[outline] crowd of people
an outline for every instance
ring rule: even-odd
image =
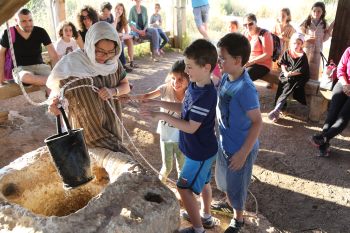
[[[58,96],[60,88],[72,80],[79,79],[71,86],[88,85],[92,79],[98,91],[88,88],[78,88],[65,93],[65,105],[73,128],[84,128],[86,141],[89,146],[129,153],[122,143],[121,126],[116,118],[121,116],[121,101],[137,101],[141,103],[140,114],[146,118],[159,120],[158,129],[160,141],[162,164],[159,179],[165,183],[172,169],[174,156],[178,174],[177,189],[185,209],[181,216],[192,223],[191,227],[179,230],[183,233],[204,233],[205,229],[214,227],[217,221],[211,214],[211,208],[229,208],[232,212],[232,220],[224,233],[237,233],[244,225],[243,213],[253,167],[259,151],[259,136],[262,126],[262,118],[260,110],[259,95],[253,81],[260,79],[272,70],[274,56],[281,70],[273,109],[267,117],[275,122],[286,107],[288,95],[292,94],[301,104],[306,104],[304,87],[309,78],[318,80],[322,43],[331,36],[334,23],[328,25],[325,19],[325,4],[317,1],[312,7],[309,15],[297,30],[291,24],[291,11],[287,8],[283,8],[272,31],[259,27],[257,17],[250,12],[242,19],[243,33],[238,32],[241,23],[235,19],[229,22],[229,32],[214,46],[208,39],[209,3],[204,0],[193,0],[192,5],[197,27],[203,38],[193,41],[184,51],[184,58],[174,62],[164,84],[147,93],[129,96],[130,87],[126,73],[137,67],[134,60],[133,44],[142,38],[150,40],[153,61],[158,60],[168,39],[162,28],[162,18],[160,14],[160,4],[155,4],[155,12],[148,23],[147,9],[141,4],[141,0],[135,0],[135,5],[131,8],[127,21],[125,6],[120,2],[114,7],[108,2],[101,4],[100,14],[91,6],[84,6],[77,15],[78,30],[72,22],[63,21],[58,29],[59,38],[54,44],[44,29],[33,25],[32,13],[27,9],[21,9],[16,15],[15,37],[13,42],[18,68],[18,78],[26,85],[46,85],[51,92],[49,111],[56,115],[61,114],[57,104],[63,104]],[[320,156],[329,156],[330,140],[343,131],[350,120],[350,46],[342,56],[337,72],[338,81],[334,88],[329,110],[322,132],[311,137],[311,142],[318,147]],[[211,207],[212,193],[210,184],[212,167],[215,161],[215,180],[218,188],[227,194],[227,202]],[[5,56],[10,47],[6,29],[0,41],[0,77],[1,85],[5,80]],[[43,63],[41,52],[42,43],[47,49],[53,69]],[[201,207],[199,208],[194,194],[201,195]],[[129,67],[124,52],[124,43],[128,49]],[[280,51],[276,50],[274,34],[279,41]],[[216,119],[218,123],[218,132],[214,131]],[[154,106],[160,107],[160,111],[153,111]]]

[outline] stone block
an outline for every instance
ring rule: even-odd
[[[15,232],[69,233],[73,232],[80,233],[94,233],[98,232],[109,233],[153,233],[157,232],[172,233],[178,229],[180,223],[179,214],[179,204],[173,192],[160,182],[156,175],[148,175],[129,155],[113,152],[103,149],[88,149],[93,162],[93,171],[95,179],[86,184],[71,190],[65,190],[46,147],[42,147],[21,157],[10,164],[0,169],[0,231]]]

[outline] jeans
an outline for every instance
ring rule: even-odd
[[[333,138],[337,135],[341,133],[346,127],[350,119],[350,97],[343,92],[343,88],[341,83],[337,82],[333,89],[331,101],[326,120],[323,127],[322,134],[328,141]]]
[[[124,43],[122,43],[122,47],[121,52],[119,59],[124,67],[125,64],[126,66],[126,59],[124,51]]]
[[[164,31],[160,28],[157,28],[160,38],[159,42],[160,46],[159,49],[162,49],[169,41],[168,37],[167,36]],[[162,42],[161,40],[162,38]]]
[[[229,162],[229,158],[219,145],[218,155],[217,155],[215,171],[215,178],[218,189],[226,193],[234,209],[240,211],[244,210],[248,189],[250,183],[252,172],[253,165],[257,157],[258,151],[258,146],[255,146],[250,153],[247,158],[245,163],[241,169],[237,171],[232,170],[228,168]]]

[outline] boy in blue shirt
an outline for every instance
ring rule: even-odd
[[[146,100],[146,106],[157,106],[177,112],[181,112],[181,119],[176,118],[164,112],[153,112],[145,109],[141,110],[141,114],[147,117],[151,117],[157,120],[163,120],[180,130],[179,147],[185,156],[185,161],[177,184],[178,190],[187,213],[186,214],[187,218],[192,222],[193,227],[182,229],[179,233],[205,233],[204,227],[211,228],[215,225],[213,218],[210,213],[210,205],[212,197],[212,192],[210,184],[211,172],[211,167],[218,149],[216,136],[214,132],[215,118],[215,110],[217,102],[217,94],[214,86],[210,78],[210,76],[217,62],[217,52],[215,46],[205,39],[200,39],[195,41],[188,47],[184,50],[186,70],[184,71],[189,75],[190,83],[185,95],[183,103],[178,103],[155,100]],[[194,193],[198,195],[201,193],[202,203],[202,207],[200,212]]]
[[[247,72],[244,67],[248,60],[251,51],[249,42],[243,35],[235,33],[230,33],[219,40],[217,45],[219,58],[218,61],[220,69],[223,74],[218,90],[219,99],[217,109],[217,116],[220,134],[219,139],[219,149],[216,163],[215,176],[216,182],[219,189],[225,192],[234,211],[232,220],[229,226],[224,233],[238,233],[244,224],[243,213],[245,203],[252,172],[252,168],[258,153],[259,144],[258,138],[262,125],[259,100],[257,91]]]

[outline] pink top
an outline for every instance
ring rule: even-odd
[[[348,84],[350,84],[350,47],[348,47],[345,51],[341,58],[341,59],[338,65],[337,72],[337,77],[345,77]]]
[[[248,31],[245,31],[244,34],[249,41],[251,46],[251,52],[249,60],[253,60],[258,56],[263,55],[261,54],[266,53],[269,55],[262,61],[260,61],[255,64],[266,66],[264,67],[266,67],[271,70],[272,66],[273,43],[273,40],[270,32],[265,32],[263,36],[260,36],[261,43],[259,40],[259,34],[257,34],[253,36],[250,35]]]

